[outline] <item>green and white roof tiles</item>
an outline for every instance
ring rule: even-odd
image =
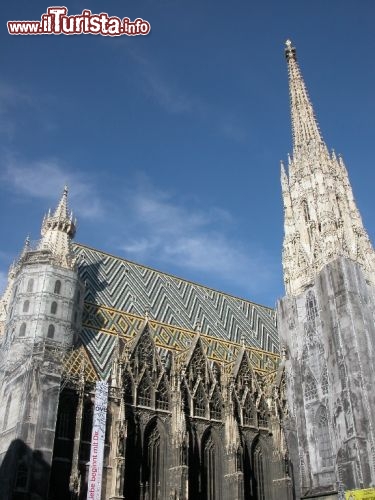
[[[217,291],[112,255],[74,243],[73,248],[76,255],[80,275],[86,284],[86,310],[97,310],[103,306],[107,313],[112,314],[110,309],[114,309],[114,314],[121,312],[141,317],[149,316],[150,321],[154,320],[160,324],[170,325],[178,330],[199,331],[206,336],[236,343],[244,342],[247,346],[278,353],[279,349],[275,312],[273,309]],[[100,325],[90,326],[94,323],[84,319],[80,338],[88,351],[98,373],[102,378],[108,378],[116,336],[100,330]]]

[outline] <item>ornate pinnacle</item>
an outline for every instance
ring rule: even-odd
[[[67,186],[65,186],[60,200],[53,214],[49,211],[47,216],[44,217],[41,230],[42,239],[39,246],[40,249],[47,249],[51,251],[55,258],[59,260],[61,265],[66,265],[71,268],[75,266],[75,260],[73,259],[71,245],[71,240],[74,236],[76,231],[75,223],[72,218],[72,214],[69,217],[67,196],[68,192]]]
[[[312,145],[324,144],[308,93],[297,61],[296,50],[292,45],[291,41],[287,39],[285,51],[288,66],[289,78],[289,85],[291,105],[292,130],[293,136],[293,150],[294,156],[298,151]]]

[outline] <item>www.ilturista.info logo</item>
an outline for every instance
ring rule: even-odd
[[[83,10],[81,15],[72,15],[68,16],[68,9],[63,6],[55,6],[48,8],[46,13],[41,16],[41,21],[8,21],[7,24],[9,34],[16,35],[32,35],[55,34],[75,35],[78,34],[90,34],[108,36],[120,36],[125,35],[129,36],[146,35],[151,31],[151,24],[139,17],[132,22],[128,17],[121,19],[115,16],[110,16],[106,13],[94,14],[89,10]]]

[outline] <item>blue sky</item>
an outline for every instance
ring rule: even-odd
[[[145,37],[57,36],[9,36],[6,27],[6,20],[38,20],[51,3],[17,0],[3,4],[1,11],[0,142],[0,287],[4,286],[8,265],[22,247],[26,234],[37,240],[43,213],[55,205],[66,182],[70,187],[70,203],[78,219],[77,241],[141,263],[271,306],[283,293],[281,266],[282,210],[279,180],[279,163],[291,149],[288,87],[283,45],[288,36],[293,40],[327,146],[343,154],[366,228],[374,242],[375,224],[373,205],[375,124],[375,1],[319,0],[210,1],[150,0],[100,2],[85,0],[65,3],[72,15],[85,9],[121,17],[143,18],[151,23],[151,33]]]

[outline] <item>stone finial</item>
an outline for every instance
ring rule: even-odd
[[[291,58],[295,60],[296,60],[296,49],[294,48],[290,39],[287,39],[285,43],[285,55],[288,61],[290,57]]]
[[[64,267],[72,268],[76,264],[72,254],[71,241],[74,237],[76,230],[76,226],[71,215],[69,215],[67,198],[68,194],[67,186],[65,185],[62,196],[53,214],[51,216],[51,211],[44,217],[41,230],[42,239],[39,248],[41,250],[49,250],[57,262]]]

